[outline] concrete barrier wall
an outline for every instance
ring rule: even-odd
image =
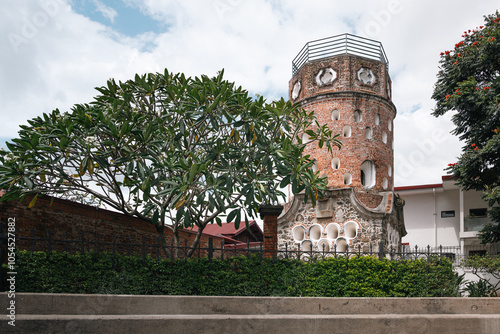
[[[167,296],[92,295],[48,294],[35,294],[19,293],[12,299],[6,293],[0,293],[0,304],[2,319],[0,325],[0,333],[149,333],[153,331],[159,333],[267,333],[280,334],[320,332],[331,333],[500,333],[500,298],[314,298]],[[9,304],[15,300],[15,327],[9,325]]]

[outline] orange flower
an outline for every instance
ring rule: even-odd
[[[483,91],[485,91],[489,89],[489,87],[487,86],[483,88]]]
[[[498,134],[498,129],[494,129],[493,132],[496,134]]]
[[[492,41],[496,40],[496,38],[494,37],[489,40]]]
[[[479,44],[476,40],[472,45],[474,46]]]

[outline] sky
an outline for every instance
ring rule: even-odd
[[[182,72],[189,76],[214,75],[223,68],[225,72],[225,78],[270,101],[283,97],[288,100],[288,83],[292,74],[291,61],[307,42],[344,33],[349,33],[381,41],[389,60],[389,68],[397,114],[394,124],[395,186],[440,183],[447,164],[455,162],[463,145],[452,133],[451,114],[436,118],[431,113],[435,105],[431,97],[438,70],[440,52],[454,47],[465,30],[476,28],[484,22],[483,16],[494,13],[498,7],[498,0],[465,1],[461,0],[376,0],[341,1],[325,0],[270,0],[108,0],[0,0],[0,146],[17,135],[19,125],[56,108],[67,112],[75,104],[91,102],[98,93],[94,88],[105,85],[109,77],[124,81],[134,77],[135,73],[162,72],[166,67],[171,72]]]

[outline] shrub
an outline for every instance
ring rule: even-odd
[[[285,259],[276,260],[265,259],[255,256],[208,260],[207,258],[196,259],[160,260],[147,257],[89,253],[81,254],[31,252],[27,251],[17,251],[17,273],[16,287],[18,292],[139,294],[247,296],[381,297],[407,297],[454,296],[458,290],[457,276],[453,271],[452,263],[446,259],[440,259],[405,261],[394,261],[367,256],[339,257],[307,262]]]

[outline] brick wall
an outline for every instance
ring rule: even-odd
[[[130,245],[138,245],[132,247],[133,252],[142,253],[142,243],[149,245],[158,245],[158,234],[156,228],[151,224],[134,217],[130,217],[120,213],[97,208],[66,200],[54,198],[47,196],[40,196],[32,208],[28,208],[30,197],[21,202],[17,201],[5,202],[0,202],[0,218],[4,224],[10,218],[15,218],[18,237],[32,237],[46,239],[36,242],[35,249],[46,249],[48,237],[52,239],[53,250],[61,250],[80,251],[81,243],[68,243],[53,241],[59,239],[84,240],[86,244],[85,250],[96,249],[97,245],[87,244],[96,241],[110,243],[115,242],[117,252],[127,253]],[[208,247],[209,237],[213,237],[213,243],[216,248],[220,247],[222,239],[213,236],[201,235],[200,248]],[[181,245],[190,245],[196,234],[189,231],[180,231]],[[16,245],[20,249],[27,249],[32,245],[30,241],[18,238]],[[171,244],[172,232],[165,227],[166,240]],[[146,252],[156,255],[157,247],[147,247]],[[101,251],[106,250],[110,251],[112,246],[100,246]]]
[[[337,188],[353,187],[357,192],[375,194],[393,189],[393,120],[396,115],[396,109],[391,100],[391,83],[386,66],[380,62],[352,55],[342,55],[306,63],[289,82],[290,99],[295,103],[300,103],[302,107],[308,110],[314,110],[319,123],[325,124],[336,133],[342,134],[339,138],[343,142],[342,150],[335,150],[332,157],[325,148],[321,149],[314,144],[307,148],[305,153],[311,155],[317,162],[317,167],[321,174],[328,177],[330,187]],[[373,163],[375,171],[373,185],[367,186],[362,184],[361,166],[366,160]],[[359,79],[358,72],[363,69],[371,71],[375,79],[371,84],[365,84]],[[320,81],[318,75],[334,69],[336,78],[332,81],[324,84]],[[373,198],[369,196],[360,196],[360,200],[370,200],[365,205],[373,207]],[[345,126],[350,126],[350,136],[343,136],[343,130]],[[346,174],[350,175],[352,179],[350,183],[346,184],[343,179]],[[332,158],[338,159],[338,168],[334,168],[334,162]],[[356,111],[361,111],[361,117],[355,117]],[[339,114],[338,119],[333,116],[334,111]],[[299,82],[300,90],[296,89]],[[368,176],[364,173],[365,181]]]

